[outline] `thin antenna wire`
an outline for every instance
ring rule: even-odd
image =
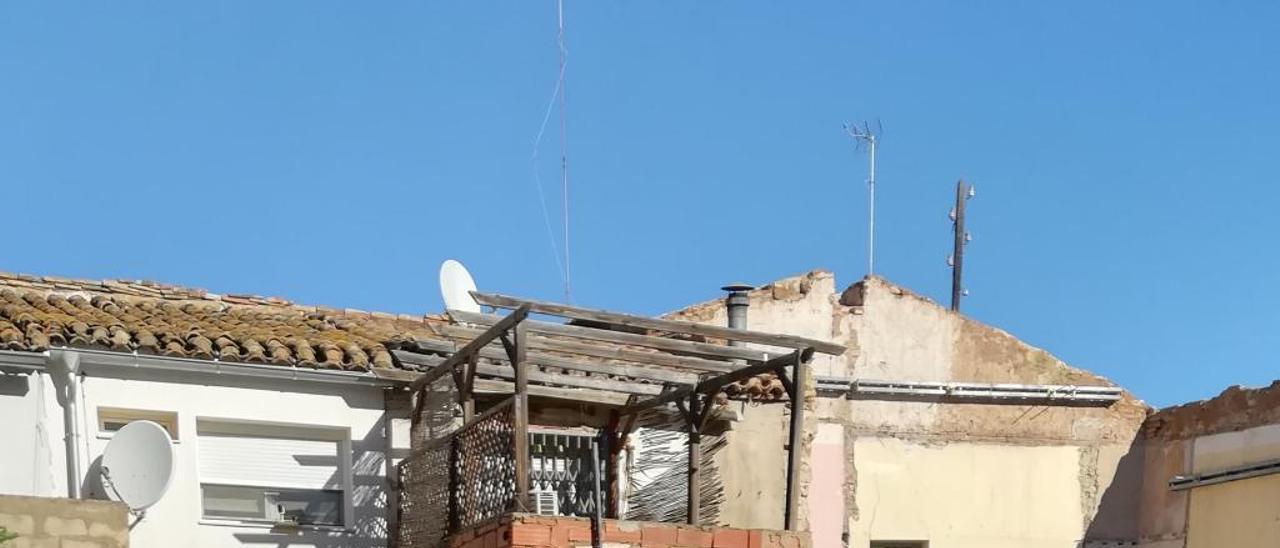
[[[874,274],[875,213],[876,151],[879,128],[876,132],[871,130],[868,124],[864,122],[862,127],[850,124],[845,125],[846,132],[860,144],[865,142],[868,147],[869,176],[867,180],[869,197],[868,260],[868,274]]]
[[[564,292],[566,302],[571,302],[570,249],[569,171],[568,166],[567,129],[566,76],[567,52],[565,45],[564,34],[563,0],[557,0],[557,18],[558,28],[557,39],[559,54],[559,81],[557,85],[559,98],[560,114],[561,171],[562,179],[564,257]]]
[[[564,279],[566,270],[560,254],[545,197],[545,192],[538,169],[539,152],[542,140],[560,89],[560,80],[557,79],[556,86],[548,101],[540,127],[534,140],[531,156],[531,166],[547,233],[559,274]]]

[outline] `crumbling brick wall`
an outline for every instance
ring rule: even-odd
[[[810,548],[810,542],[807,533],[754,529],[756,530],[715,527],[699,527],[681,524],[607,520],[602,531],[604,545],[617,548],[630,547],[659,548]],[[550,548],[591,546],[590,521],[582,518],[542,516],[523,514],[511,514],[482,524],[454,535],[450,540],[449,548]]]

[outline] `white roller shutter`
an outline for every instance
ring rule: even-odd
[[[343,489],[343,481],[339,466],[339,441],[263,437],[243,435],[201,433],[198,440],[200,482],[205,483],[307,489]]]

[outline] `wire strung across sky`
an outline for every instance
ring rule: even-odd
[[[557,0],[557,43],[559,59],[559,67],[556,82],[534,141],[531,157],[533,176],[549,240],[557,266],[563,281],[565,302],[571,302],[571,286],[569,252],[570,244],[569,205],[569,186],[567,142],[567,103],[565,91],[565,81],[567,62],[567,50],[565,46],[564,35],[563,0]],[[552,225],[550,212],[545,199],[545,192],[538,169],[539,150],[553,108],[559,104],[560,141],[561,151],[560,157],[562,196],[563,230],[563,256],[556,240],[555,230]]]

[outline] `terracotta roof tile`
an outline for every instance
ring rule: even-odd
[[[348,370],[396,367],[389,349],[408,340],[433,336],[427,322],[443,319],[298,305],[282,298],[237,294],[214,294],[200,289],[175,286],[151,281],[104,280],[99,281],[0,273],[0,349],[37,351],[64,346],[225,361]]]

